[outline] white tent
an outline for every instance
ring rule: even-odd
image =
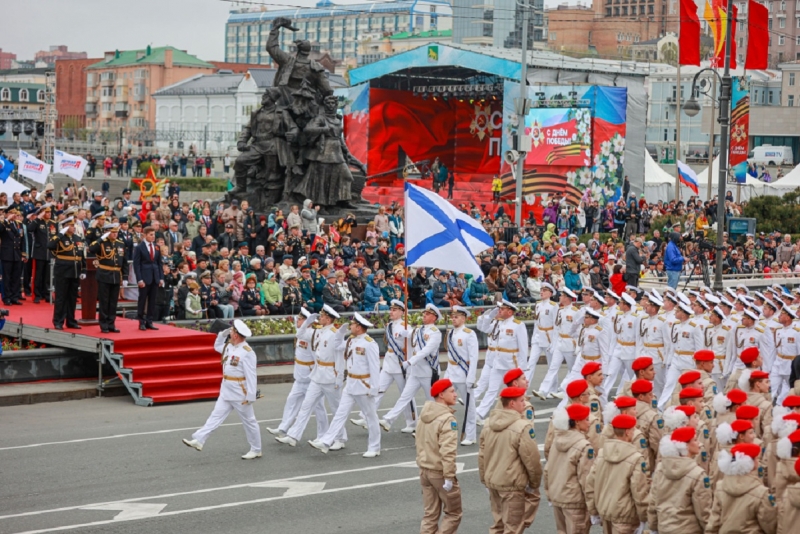
[[[660,200],[664,201],[674,198],[675,177],[660,167],[653,159],[648,151],[645,151],[645,173],[644,188],[645,198],[648,203],[656,203]]]
[[[767,184],[747,174],[745,183],[741,185],[741,200],[749,200],[752,196],[767,195],[777,195],[776,191]],[[708,183],[708,167],[706,166],[703,171],[698,174],[699,194],[700,198],[704,200],[710,197],[707,195]],[[711,197],[716,195],[719,182],[719,156],[717,156],[712,163],[712,186]],[[726,184],[726,191],[732,191],[736,199],[736,190],[737,184],[733,183]],[[682,194],[688,193],[690,195],[694,194],[689,189],[682,185]]]
[[[775,190],[777,194],[781,195],[794,190],[800,187],[800,166],[797,166],[783,177],[775,182],[768,184],[768,188]]]

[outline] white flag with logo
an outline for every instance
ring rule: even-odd
[[[54,165],[53,172],[56,173],[64,174],[78,181],[82,180],[83,175],[88,163],[84,158],[58,150],[54,150]]]
[[[42,184],[46,183],[47,178],[50,173],[51,167],[52,166],[21,150],[19,151],[18,174],[28,178],[34,181]]]

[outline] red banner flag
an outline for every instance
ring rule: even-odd
[[[717,68],[722,68],[724,64],[726,35],[729,18],[724,4],[724,0],[713,0],[713,3],[705,2],[704,18],[710,26],[714,40],[714,49],[711,60],[711,66]],[[731,30],[730,68],[735,69],[737,65],[736,62],[736,20],[738,12],[737,6],[734,3],[732,16],[729,21],[732,23]]]
[[[768,47],[769,43],[768,26],[768,18],[769,16],[767,7],[753,0],[749,0],[748,15],[748,37],[745,68],[762,70],[768,68]]]
[[[679,64],[684,65],[700,65],[700,37],[701,29],[699,19],[697,15],[697,7],[694,0],[680,0],[680,31],[678,43],[679,45]]]

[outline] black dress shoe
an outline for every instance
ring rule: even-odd
[[[107,329],[102,329],[101,327],[101,333],[109,333],[109,330]]]
[[[36,297],[33,302],[35,304],[37,304],[41,302],[41,299],[38,297]]]
[[[139,330],[143,331],[147,330],[146,326],[142,324],[139,325]]]
[[[19,297],[21,298],[19,299],[24,301],[28,299],[25,297]]]
[[[150,330],[158,330],[157,326],[156,328],[152,323],[146,325],[146,328]]]
[[[64,329],[62,325],[54,325],[54,328],[57,330],[62,330]]]
[[[109,332],[116,333],[120,333],[120,330],[115,328],[113,328],[109,330]]]
[[[76,323],[72,323],[74,324],[67,324],[67,328],[74,329],[82,329],[82,327]]]
[[[22,305],[22,303],[20,301],[16,300],[14,301],[13,301],[9,304],[16,305]]]

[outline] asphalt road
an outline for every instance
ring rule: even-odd
[[[345,533],[418,532],[422,511],[413,437],[399,432],[400,420],[391,433],[382,433],[382,455],[375,459],[363,459],[367,437],[366,430],[349,425],[347,449],[323,455],[306,444],[316,430],[313,419],[297,448],[277,444],[264,427],[278,424],[289,384],[262,386],[264,397],[255,405],[262,432],[264,458],[245,462],[239,457],[249,449],[235,412],[209,439],[201,453],[182,445],[181,441],[202,425],[213,407],[212,401],[144,408],[133,405],[128,397],[106,398],[2,408],[0,418],[0,534],[44,532],[119,533],[260,533],[305,532]],[[477,475],[477,446],[459,447],[460,483],[462,488],[464,515],[459,533],[486,533],[491,523],[488,496]],[[557,401],[535,401],[537,442],[543,444],[550,414]],[[555,533],[553,514],[543,494],[541,508],[529,533]],[[398,396],[396,389],[387,393],[381,413],[386,413]],[[544,378],[545,370],[541,365],[536,374],[536,385]],[[459,421],[463,420],[463,406],[457,405]]]

